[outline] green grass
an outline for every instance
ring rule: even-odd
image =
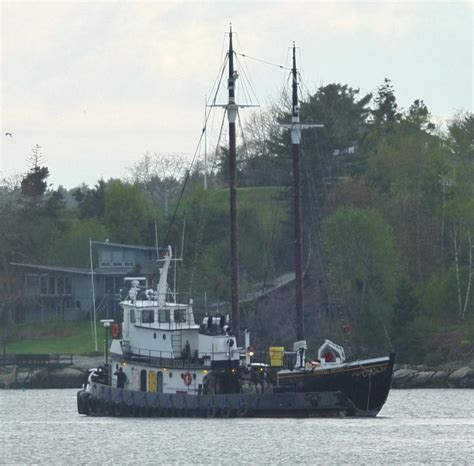
[[[70,353],[78,355],[95,354],[94,344],[91,332],[91,325],[89,321],[56,321],[43,324],[23,324],[10,327],[10,335],[8,339],[7,350],[8,353],[34,353],[38,354],[59,353]],[[98,336],[98,347],[102,349],[104,336],[102,328],[99,323],[97,328]]]

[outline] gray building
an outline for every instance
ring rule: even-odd
[[[97,318],[114,318],[119,317],[120,309],[118,304],[120,300],[120,291],[124,286],[124,278],[128,276],[140,276],[147,277],[150,286],[155,282],[157,251],[154,247],[119,244],[108,242],[101,242],[93,241],[92,246],[97,258],[97,263],[93,270],[86,268],[51,266],[23,263],[12,263],[23,282],[23,292],[19,303],[16,308],[16,320],[26,322],[44,322],[53,318],[64,320],[76,320],[90,317],[93,307],[93,282]]]

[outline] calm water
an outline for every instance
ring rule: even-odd
[[[76,414],[75,390],[42,390],[10,391],[0,390],[0,460],[2,464],[116,463],[139,464],[150,463],[273,464],[305,463],[310,464],[383,464],[429,463],[474,464],[474,390],[418,390],[392,391],[386,405],[378,417],[373,419],[310,419],[306,420],[286,419],[194,419],[90,418]]]

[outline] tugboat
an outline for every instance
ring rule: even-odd
[[[232,317],[206,315],[200,323],[195,322],[192,303],[178,303],[175,292],[169,288],[167,278],[173,250],[169,245],[162,253],[159,283],[155,289],[148,288],[143,277],[129,278],[131,286],[127,296],[122,302],[123,320],[112,324],[112,342],[105,366],[90,370],[87,381],[77,395],[78,413],[88,415],[125,416],[282,417],[375,416],[383,406],[391,385],[394,356],[347,362],[343,348],[327,339],[319,349],[317,361],[307,363],[303,321],[301,225],[301,198],[299,180],[299,145],[302,129],[308,126],[299,124],[296,59],[293,45],[293,76],[292,123],[286,126],[291,130],[293,149],[295,233],[295,255],[297,338],[292,352],[284,352],[283,348],[270,348],[273,358],[271,366],[250,362],[250,334],[246,329],[244,346],[240,346],[239,279],[237,248],[236,173],[236,146],[235,125],[238,106],[235,102],[235,83],[237,76],[233,64],[234,54],[231,28],[229,35],[228,66],[228,102],[226,108],[229,123],[230,217]],[[296,355],[296,363],[287,369],[283,368],[284,353]]]

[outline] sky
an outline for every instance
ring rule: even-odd
[[[0,178],[26,173],[32,149],[38,144],[51,174],[49,180],[53,188],[62,185],[69,188],[85,183],[92,185],[100,178],[127,177],[130,168],[146,154],[178,154],[190,160],[196,149],[202,128],[206,99],[218,74],[225,52],[226,32],[232,22],[238,52],[276,65],[289,65],[289,51],[294,40],[298,48],[298,58],[306,90],[313,92],[321,85],[337,82],[360,88],[361,93],[374,92],[386,76],[392,81],[399,106],[406,108],[416,99],[423,99],[437,122],[448,121],[457,111],[473,110],[473,2],[386,2],[298,1],[126,2],[46,2],[0,1],[1,138]],[[240,85],[241,90],[252,88],[263,110],[280,96],[288,74],[287,70],[239,56],[240,73],[249,77],[252,87]],[[240,111],[248,116],[249,108]]]

